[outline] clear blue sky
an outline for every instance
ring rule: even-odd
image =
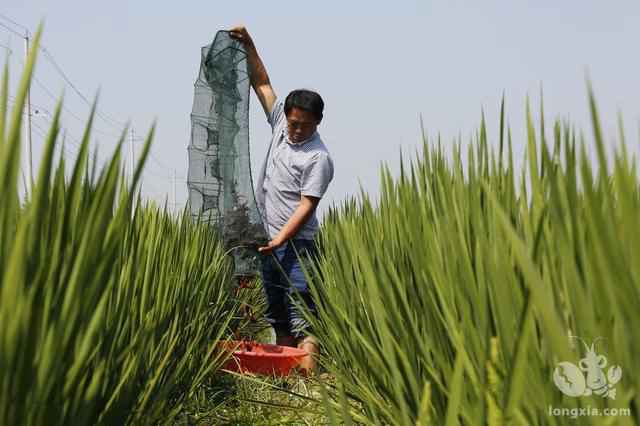
[[[488,119],[490,138],[495,140],[500,99],[504,91],[519,157],[524,149],[523,121],[525,96],[530,95],[537,111],[539,90],[543,85],[547,120],[557,116],[568,117],[589,134],[584,71],[588,68],[595,87],[607,135],[614,137],[616,114],[620,110],[626,119],[627,135],[637,149],[640,108],[640,59],[637,53],[640,36],[640,3],[636,1],[422,1],[225,2],[59,1],[3,0],[0,13],[33,30],[41,20],[45,21],[44,45],[78,89],[91,98],[100,86],[100,110],[120,122],[131,119],[137,135],[142,136],[157,117],[158,133],[143,184],[147,197],[162,199],[173,190],[168,176],[174,168],[180,179],[186,172],[193,88],[200,60],[200,46],[210,43],[217,30],[243,22],[252,34],[278,95],[299,87],[315,88],[323,95],[326,105],[325,118],[319,130],[334,158],[337,173],[321,209],[358,191],[360,184],[369,192],[377,192],[379,164],[385,160],[397,171],[400,146],[406,154],[421,146],[419,119],[421,113],[430,135],[440,132],[447,143],[460,134],[465,140],[477,129],[482,107]],[[267,149],[269,129],[256,97],[252,97],[251,114],[252,162],[256,171]],[[85,118],[89,107],[67,87],[65,121],[70,139],[81,135],[80,123],[70,113]],[[36,74],[43,86],[58,96],[65,84],[51,65],[42,57]],[[98,118],[95,144],[104,155],[114,149],[116,126]],[[0,26],[0,45],[10,48],[12,70],[21,66],[23,41]],[[53,100],[41,86],[34,86],[32,103],[53,111]],[[178,179],[177,203],[185,202],[186,182]],[[45,111],[33,119],[38,126],[46,127],[47,117]]]

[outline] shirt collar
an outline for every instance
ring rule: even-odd
[[[284,138],[284,139],[289,145],[298,147],[303,145],[314,139],[318,134],[317,130],[308,138],[304,140],[297,143],[290,141],[287,130],[286,128],[282,130],[282,134]]]

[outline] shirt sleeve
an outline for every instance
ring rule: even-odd
[[[269,116],[267,121],[271,126],[274,132],[276,128],[285,118],[284,109],[284,101],[280,99],[276,99],[273,106],[272,110]]]
[[[301,195],[321,198],[325,193],[331,180],[333,179],[334,171],[333,163],[327,152],[322,152],[312,158],[305,167],[302,174],[301,191]]]

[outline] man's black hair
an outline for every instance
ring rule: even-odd
[[[289,113],[294,107],[311,113],[315,116],[317,120],[322,120],[323,116],[324,103],[319,94],[313,91],[305,89],[297,89],[289,93],[285,99],[284,108],[285,115],[289,116]]]

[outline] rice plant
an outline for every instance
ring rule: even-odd
[[[326,407],[335,424],[357,422],[365,424],[424,425],[576,424],[571,415],[558,415],[554,409],[571,409],[577,418],[580,409],[628,409],[615,417],[581,415],[579,424],[638,424],[640,420],[639,372],[640,326],[640,194],[636,162],[629,157],[621,130],[621,145],[609,163],[593,95],[588,89],[597,162],[592,162],[578,133],[567,123],[555,122],[549,140],[542,109],[538,130],[527,108],[526,167],[520,173],[514,169],[512,133],[506,127],[502,104],[497,151],[489,146],[484,119],[463,165],[461,143],[457,143],[449,159],[440,144],[426,139],[421,156],[402,164],[399,178],[394,180],[386,166],[381,169],[381,196],[376,206],[365,192],[330,212],[322,233],[323,259],[315,274],[314,296],[320,301],[319,316],[313,326],[323,347],[322,365],[335,376],[339,385],[327,387]],[[576,364],[574,380],[580,395],[566,396],[554,383],[560,361]],[[595,352],[607,358],[586,359],[586,348],[594,342]],[[612,386],[596,382],[606,376]]]
[[[247,323],[236,319],[242,300],[233,297],[231,286],[232,266],[214,232],[206,226],[195,224],[186,216],[175,219],[165,210],[136,200],[136,190],[154,133],[151,129],[133,176],[128,182],[121,167],[123,136],[110,160],[100,172],[88,157],[94,108],[88,120],[77,159],[69,165],[64,157],[54,165],[54,153],[60,138],[61,101],[56,109],[32,191],[21,198],[18,188],[21,142],[22,111],[36,58],[41,31],[37,33],[26,64],[13,110],[8,118],[8,74],[6,65],[0,95],[0,421],[1,425],[170,424],[190,394],[226,361],[217,342],[230,334],[230,322],[241,328]]]

